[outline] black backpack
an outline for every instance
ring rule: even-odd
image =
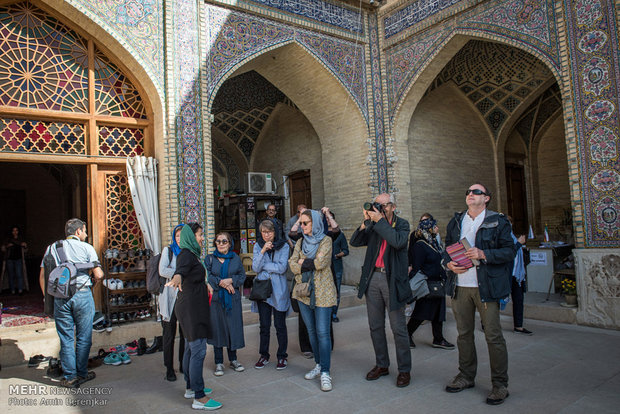
[[[161,253],[151,257],[148,261],[146,267],[146,283],[147,291],[152,294],[160,294],[163,290],[164,285],[169,280],[159,275],[159,264],[161,257]],[[168,249],[169,257],[169,263],[172,259],[173,255],[172,249]]]

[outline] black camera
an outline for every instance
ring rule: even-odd
[[[383,213],[383,205],[377,202],[366,202],[365,204],[364,202],[363,208],[368,211],[373,211],[373,207],[378,211],[381,213]]]

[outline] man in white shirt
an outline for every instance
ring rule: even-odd
[[[510,223],[502,214],[486,209],[491,197],[490,191],[484,185],[477,183],[470,186],[466,193],[467,211],[455,214],[448,225],[445,243],[449,246],[465,238],[471,247],[466,251],[465,256],[472,260],[476,260],[479,264],[468,268],[461,266],[444,253],[444,265],[448,268],[449,284],[448,289],[452,295],[452,308],[455,318],[459,336],[457,342],[459,353],[459,373],[446,387],[447,392],[455,393],[474,386],[477,367],[477,356],[474,342],[475,320],[475,313],[478,309],[483,325],[490,359],[492,384],[493,388],[486,401],[490,405],[501,404],[508,395],[508,359],[506,345],[502,332],[499,318],[500,300],[509,297],[511,290],[511,264],[514,259],[516,251],[512,240]]]
[[[76,293],[70,298],[66,299],[54,298],[54,319],[61,346],[59,355],[64,374],[61,385],[70,388],[77,388],[81,384],[95,378],[95,372],[87,370],[88,366],[88,359],[92,342],[92,327],[95,310],[93,297],[91,291],[92,284],[88,270],[81,270],[76,278]],[[87,238],[86,223],[79,219],[74,218],[67,221],[65,227],[66,239],[62,241],[62,249],[68,261],[74,264],[93,264],[92,271],[96,281],[102,280],[104,274],[101,268],[97,254],[93,246],[85,242]],[[55,243],[47,247],[44,257],[51,254],[58,266],[61,262]],[[44,262],[41,262],[40,283],[42,291],[45,297],[45,281]]]

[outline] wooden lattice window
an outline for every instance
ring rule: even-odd
[[[130,249],[137,249],[143,247],[143,237],[136,216],[132,200],[127,174],[120,172],[113,174],[107,174],[105,179],[106,197],[106,232],[107,248]]]
[[[52,122],[12,119],[0,118],[0,151],[7,152],[46,153],[77,155],[84,155],[86,152],[85,131],[84,125],[60,122]]]
[[[58,154],[121,157],[143,155],[145,151],[145,132],[149,125],[146,108],[138,89],[120,68],[107,57],[94,41],[74,30],[46,12],[35,7],[29,0],[0,6],[0,119],[0,152],[27,152],[37,154]],[[42,119],[53,120],[49,122],[38,121],[40,114]]]

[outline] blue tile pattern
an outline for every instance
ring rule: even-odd
[[[418,0],[388,16],[384,20],[384,34],[386,39],[391,37],[425,19],[463,0]]]

